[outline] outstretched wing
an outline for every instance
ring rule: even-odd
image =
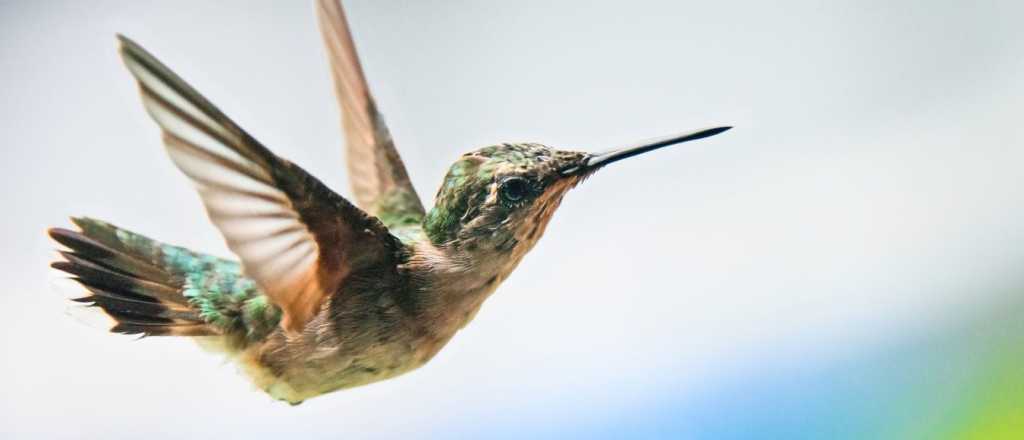
[[[319,23],[329,59],[336,93],[341,106],[342,120],[346,143],[347,163],[351,185],[358,205],[371,214],[379,217],[389,226],[420,222],[424,215],[423,206],[412,185],[383,119],[376,106],[365,79],[350,33],[344,12],[338,0],[318,0],[316,8]]]
[[[139,85],[146,109],[163,130],[163,139],[171,159],[196,185],[210,218],[223,234],[230,249],[239,256],[246,274],[257,282],[266,294],[284,312],[281,326],[290,331],[301,330],[327,297],[337,292],[349,274],[370,266],[394,264],[396,253],[401,245],[379,221],[357,208],[296,165],[273,154],[149,53],[129,39],[119,35],[122,58]]]

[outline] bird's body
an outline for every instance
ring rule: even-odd
[[[486,298],[505,280],[540,237],[566,192],[607,163],[664,146],[717,134],[726,128],[710,129],[601,154],[566,151],[532,143],[500,144],[467,153],[451,166],[429,212],[423,208],[367,88],[339,3],[321,0],[318,12],[343,113],[351,178],[358,208],[292,163],[273,154],[185,82],[138,45],[122,37],[120,52],[139,85],[145,106],[163,130],[164,143],[173,161],[196,185],[210,217],[241,261],[235,262],[164,244],[97,220],[73,218],[79,230],[52,229],[51,236],[68,249],[54,266],[74,276],[90,293],[79,301],[97,306],[116,321],[113,332],[193,337],[230,355],[264,392],[294,404],[324,393],[390,378],[426,364],[477,312]]]

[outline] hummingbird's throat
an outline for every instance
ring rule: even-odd
[[[559,206],[565,194],[571,189],[577,185],[580,179],[574,176],[557,180],[548,186],[543,194],[533,203],[523,221],[518,238],[528,244],[528,251],[542,235],[548,223]]]
[[[519,211],[512,213],[505,221],[505,226],[488,234],[473,234],[462,240],[439,245],[424,242],[416,246],[411,264],[430,267],[433,300],[429,301],[431,319],[445,324],[437,329],[442,332],[454,331],[468,323],[482,304],[515,269],[523,258],[539,240],[566,192],[578,183],[577,178],[556,181],[546,189],[543,194]]]
[[[545,189],[544,193],[521,211],[513,213],[508,220],[510,226],[502,233],[495,235],[489,246],[480,246],[477,253],[471,257],[482,273],[489,273],[503,280],[512,272],[526,254],[531,250],[544,234],[547,226],[568,190],[575,186],[578,180],[572,177],[554,182]]]

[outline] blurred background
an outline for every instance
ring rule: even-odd
[[[184,340],[119,338],[72,320],[47,268],[55,247],[43,234],[48,226],[68,226],[68,215],[91,215],[167,242],[230,256],[185,177],[172,167],[115,51],[114,33],[125,33],[153,52],[269,147],[347,195],[338,113],[310,1],[0,1],[0,175],[3,229],[0,340],[0,438],[469,438],[660,437],[704,439],[781,438],[1020,438],[1024,433],[1024,201],[1021,189],[1024,160],[1024,3],[1012,1],[945,1],[745,2],[345,1],[366,74],[421,196],[431,197],[451,161],[464,151],[503,141],[536,141],[563,148],[599,150],[655,136],[716,124],[737,126],[728,133],[611,166],[568,195],[540,243],[469,325],[427,366],[397,379],[320,397],[293,409],[254,390],[232,365]]]

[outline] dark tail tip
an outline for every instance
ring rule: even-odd
[[[129,248],[117,241],[117,229],[104,223],[82,218],[72,218],[72,222],[82,228],[80,232],[62,228],[51,228],[46,231],[50,237],[65,248],[58,251],[63,259],[49,264],[52,268],[66,273],[86,289],[85,296],[71,300],[93,306],[117,322],[109,331],[126,334],[197,336],[216,334],[182,294],[180,282]]]

